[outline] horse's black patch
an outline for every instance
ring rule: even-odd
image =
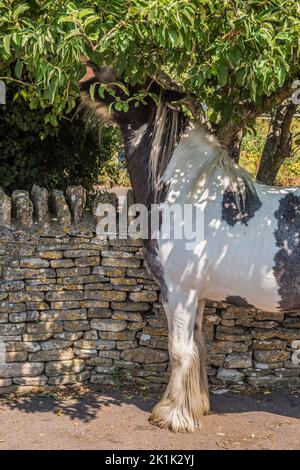
[[[296,310],[300,308],[300,245],[299,241],[300,233],[300,196],[290,193],[280,200],[278,210],[274,213],[275,217],[278,221],[278,227],[275,233],[276,244],[279,249],[274,258],[274,267],[273,269],[276,280],[279,287],[278,292],[281,298],[280,305],[280,309],[285,311]]]
[[[238,207],[236,201],[235,196],[232,190],[228,187],[225,191],[223,196],[222,205],[222,220],[226,221],[230,226],[234,226],[236,223],[240,222],[245,225],[248,225],[248,221],[254,216],[256,211],[257,211],[261,208],[262,204],[256,193],[246,189],[246,193],[243,201],[242,195],[238,195],[241,211]]]
[[[255,308],[255,306],[251,304],[250,305],[246,299],[239,296],[227,296],[224,302],[234,306],[245,308]]]
[[[143,239],[144,249],[144,261],[147,269],[152,275],[160,287],[162,300],[164,302],[168,302],[168,288],[164,276],[164,271],[163,267],[158,258],[157,244],[157,240],[153,239]]]

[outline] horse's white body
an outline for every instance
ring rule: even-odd
[[[207,182],[199,192],[194,192],[193,199],[189,196],[197,173],[201,173],[201,168],[212,158],[215,148],[215,143],[210,141],[201,129],[191,127],[182,138],[171,159],[163,178],[170,186],[165,203],[172,204],[177,203],[182,206],[192,201],[196,204],[201,198],[201,210],[205,211],[203,216],[205,241],[193,250],[186,250],[185,246],[188,240],[159,240],[159,258],[164,268],[166,282],[171,291],[179,285],[181,289],[194,290],[197,297],[201,299],[206,298],[213,300],[223,301],[230,296],[240,296],[256,307],[268,311],[278,311],[279,305],[278,286],[273,272],[275,255],[278,250],[274,235],[278,223],[274,216],[281,197],[289,192],[295,192],[295,188],[287,189],[278,189],[256,184],[258,196],[262,203],[262,207],[246,225],[238,223],[233,227],[228,225],[222,218],[223,180],[225,176],[220,169],[207,178]]]
[[[274,234],[279,223],[274,215],[278,209],[280,199],[290,192],[300,194],[296,189],[280,189],[259,185],[254,185],[262,205],[246,225],[240,223],[230,226],[222,217],[222,201],[224,193],[224,181],[227,177],[225,170],[221,167],[212,168],[212,172],[203,176],[214,156],[218,144],[205,134],[200,128],[190,124],[175,150],[163,175],[163,180],[170,185],[164,203],[171,205],[176,203],[182,206],[192,202],[200,207],[204,214],[204,239],[192,250],[186,250],[187,239],[159,239],[157,256],[163,268],[165,281],[168,291],[168,298],[164,303],[169,325],[169,348],[172,370],[170,382],[166,392],[160,403],[153,410],[152,421],[162,426],[168,426],[174,430],[193,430],[200,416],[208,411],[207,387],[205,375],[204,349],[201,338],[202,317],[204,306],[204,299],[223,301],[230,297],[243,299],[248,304],[269,311],[278,311],[280,298],[274,272],[274,258],[278,249]],[[201,184],[197,188],[197,178],[201,179]]]

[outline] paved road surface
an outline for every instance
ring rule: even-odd
[[[149,412],[156,399],[156,392],[150,392],[146,390],[131,392],[124,390],[118,391],[107,389],[98,392],[66,393],[25,396],[17,399],[0,398],[0,449],[111,449],[115,450],[128,449],[182,449],[186,450],[197,449],[300,449],[300,391],[281,391],[270,394],[260,394],[248,396],[238,396],[234,394],[212,395],[212,414],[204,418],[202,429],[192,434],[177,434],[154,427],[148,423]]]

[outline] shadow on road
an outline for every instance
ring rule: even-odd
[[[131,405],[136,407],[143,411],[150,412],[154,404],[160,397],[161,393],[156,390],[142,390],[142,391],[122,389],[118,390],[106,387],[101,387],[101,389],[72,393],[65,391],[62,393],[54,393],[32,394],[24,396],[14,397],[9,400],[5,399],[5,406],[9,406],[12,410],[16,409],[25,413],[40,414],[52,412],[58,415],[61,413],[65,416],[85,422],[91,421],[97,417],[97,412],[105,407],[113,406]],[[300,390],[296,391],[279,390],[267,395],[261,393],[253,395],[238,395],[230,393],[216,396],[211,394],[211,408],[213,414],[247,413],[256,411],[270,413],[288,417],[300,418]]]

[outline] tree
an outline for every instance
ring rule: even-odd
[[[119,74],[132,83],[143,82],[147,76],[153,76],[171,86],[179,87],[187,93],[186,104],[193,114],[199,116],[237,158],[244,129],[252,125],[255,119],[263,113],[268,113],[292,95],[294,80],[299,77],[299,60],[300,6],[298,1],[292,0],[112,0],[73,1],[61,0],[54,2],[47,0],[0,0],[0,51],[2,70],[0,75],[8,80],[19,80],[21,94],[27,101],[31,109],[46,108],[45,121],[56,127],[58,117],[70,113],[76,104],[77,89],[76,82],[83,72],[80,66],[80,54],[85,55],[99,64],[106,63],[112,65]],[[114,105],[126,111],[128,103],[119,101]]]
[[[284,162],[293,152],[293,138],[291,130],[291,125],[297,109],[297,105],[291,100],[287,100],[283,104],[276,106],[271,116],[271,119],[269,133],[263,150],[257,175],[257,180],[265,184],[273,185],[278,172]]]

